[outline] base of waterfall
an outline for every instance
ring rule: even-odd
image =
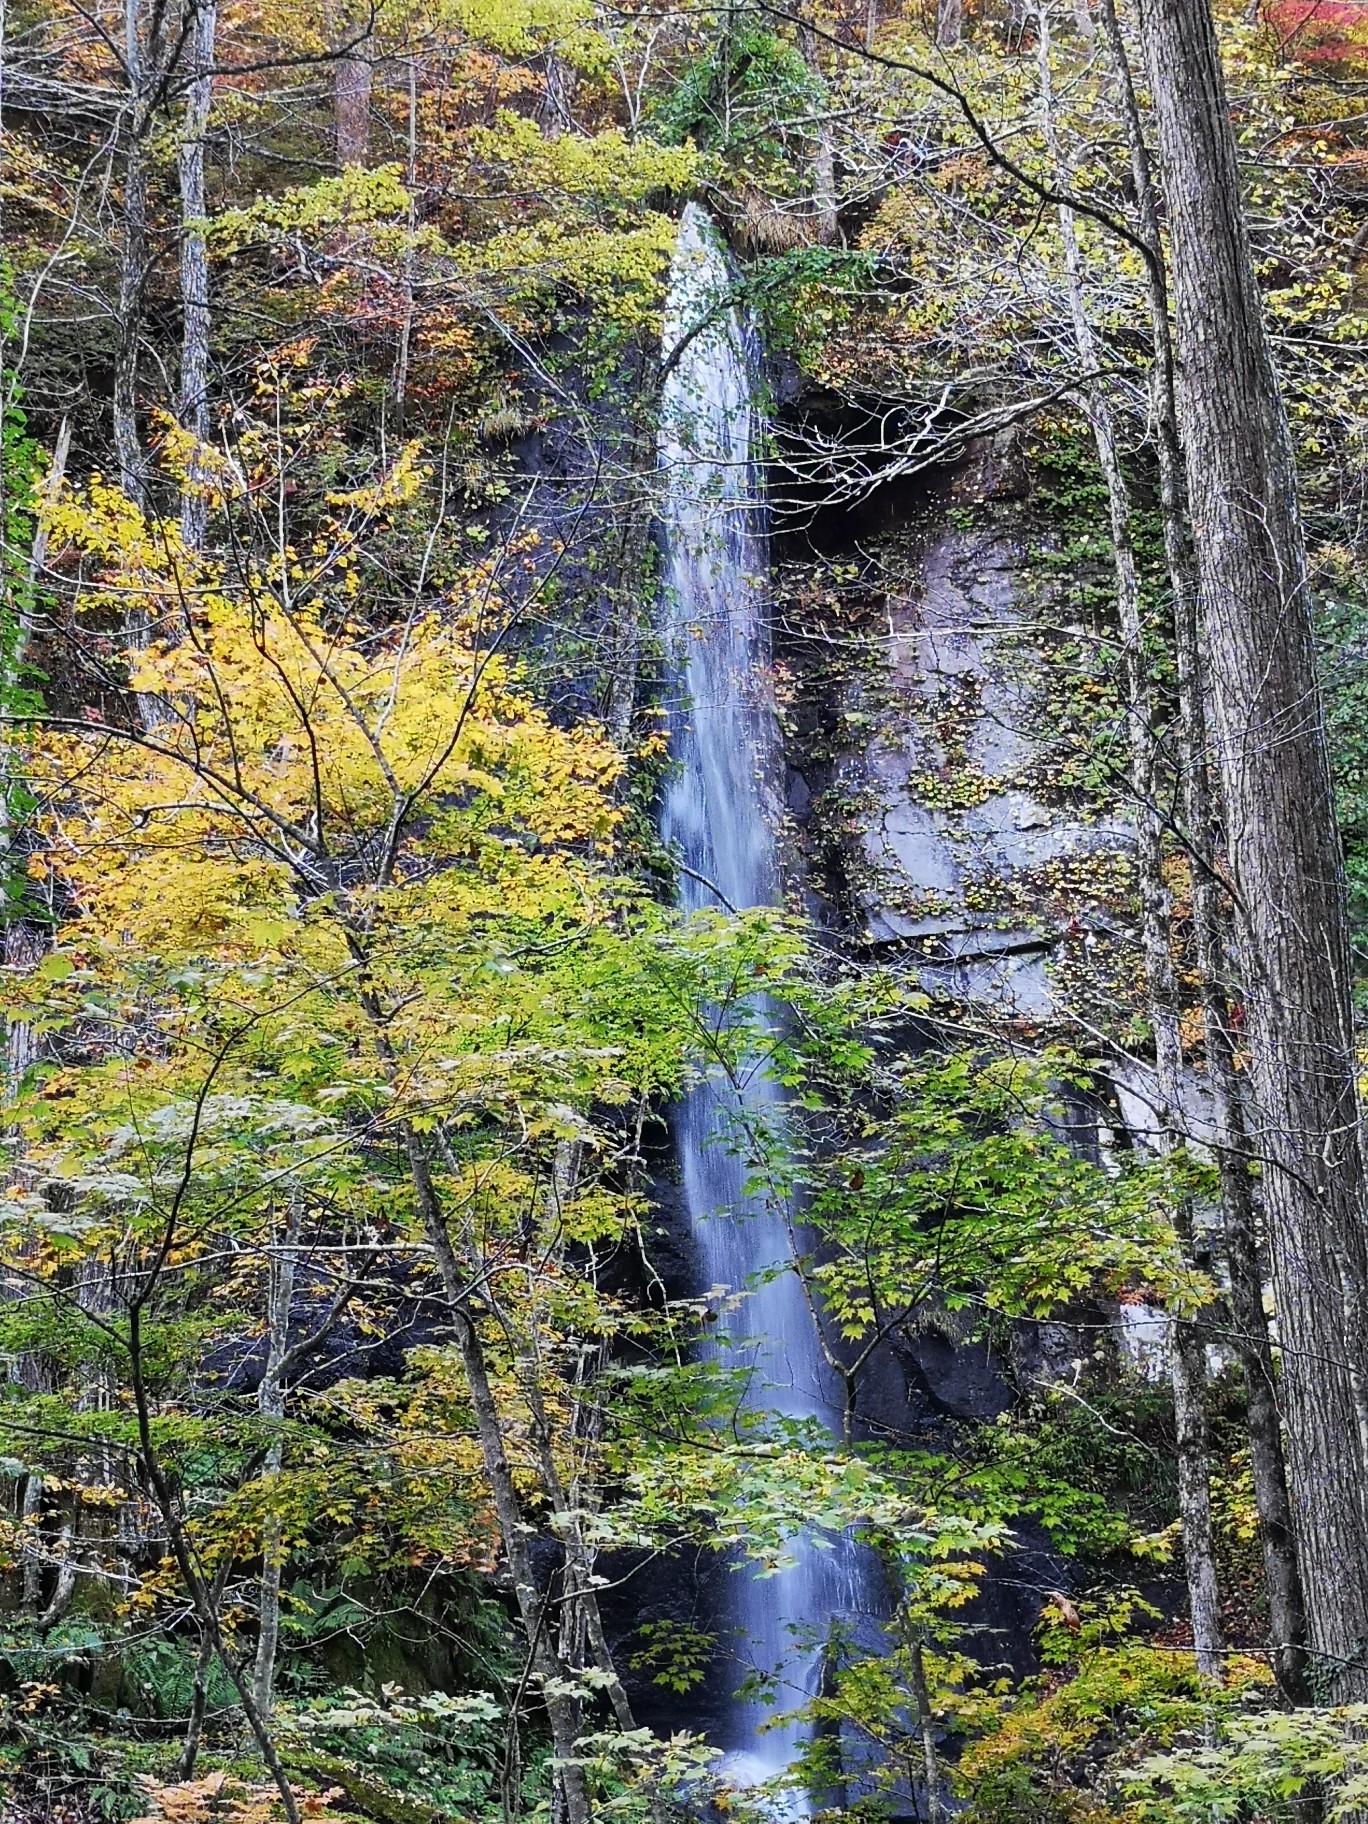
[[[725,1755],[712,1769],[720,1783],[746,1795],[747,1802],[766,1824],[801,1824],[812,1817],[812,1807],[808,1793],[799,1787],[782,1787],[777,1790],[770,1789],[770,1783],[779,1780],[786,1771],[786,1762],[777,1763],[754,1751],[736,1751]]]

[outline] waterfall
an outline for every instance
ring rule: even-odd
[[[671,753],[676,766],[662,810],[661,833],[682,864],[679,897],[683,909],[749,908],[775,903],[780,881],[776,843],[780,738],[771,692],[764,517],[754,465],[758,420],[753,394],[757,338],[739,311],[719,304],[734,283],[728,258],[704,210],[690,205],[681,223],[665,316],[665,357],[683,346],[663,382],[660,447],[664,484],[666,640],[672,655]],[[726,1322],[725,1363],[747,1368],[750,1404],[787,1416],[832,1419],[824,1366],[795,1272],[752,1277],[792,1257],[784,1214],[744,1192],[745,1164],[718,1139],[734,1122],[738,1107],[730,1087],[706,1081],[677,1109],[676,1142],[681,1183],[704,1284],[752,1290]],[[775,1680],[778,1712],[795,1708],[815,1689],[816,1655],[794,1632],[811,1631],[850,1603],[851,1554],[797,1543],[795,1567],[764,1579],[738,1569],[729,1580],[732,1627],[746,1663]],[[761,1727],[773,1710],[758,1702],[736,1702],[725,1747],[736,1778],[756,1782],[781,1774],[798,1744],[795,1727]],[[761,1117],[778,1114],[777,1090],[757,1073],[741,1091],[745,1108]],[[795,1792],[776,1816],[804,1817],[806,1802]]]

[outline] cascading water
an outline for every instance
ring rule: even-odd
[[[748,908],[774,903],[780,887],[775,835],[779,734],[770,688],[765,526],[753,459],[758,424],[752,393],[757,340],[736,309],[724,305],[734,274],[706,212],[691,204],[682,220],[665,314],[664,349],[673,360],[662,390],[660,460],[664,475],[667,628],[676,697],[671,716],[671,752],[677,766],[662,811],[661,832],[681,863],[680,903],[685,909]],[[794,1271],[765,1272],[792,1258],[785,1215],[745,1192],[746,1167],[724,1141],[739,1109],[731,1087],[708,1082],[695,1089],[677,1111],[676,1140],[681,1181],[702,1272],[710,1284],[748,1293],[727,1323],[726,1363],[748,1369],[749,1404],[789,1417],[832,1418],[823,1365],[800,1284]],[[766,1579],[739,1570],[730,1581],[731,1621],[748,1664],[774,1682],[777,1712],[796,1708],[816,1685],[814,1629],[860,1605],[858,1555],[848,1549],[819,1550],[798,1540],[794,1567]],[[736,1702],[726,1748],[736,1777],[755,1782],[780,1776],[798,1744],[796,1727],[761,1727],[774,1712],[759,1702]],[[741,1091],[744,1108],[761,1117],[777,1113],[777,1090],[758,1072]],[[777,1816],[806,1816],[805,1800],[793,1792]]]

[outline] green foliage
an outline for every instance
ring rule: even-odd
[[[1095,1372],[1097,1363],[1078,1364],[1090,1369],[1086,1393],[1073,1386],[1040,1391],[989,1423],[961,1428],[954,1452],[902,1453],[898,1460],[902,1475],[929,1500],[944,1500],[950,1488],[968,1512],[1009,1525],[1028,1515],[1044,1527],[1057,1551],[1096,1562],[1114,1555],[1163,1561],[1169,1553],[1168,1529],[1176,1501],[1165,1433],[1157,1421],[1168,1417],[1166,1400],[1160,1389],[1112,1388]]]
[[[953,1310],[981,1301],[991,1310],[1042,1317],[1100,1281],[1118,1290],[1139,1280],[1161,1288],[1165,1296],[1198,1297],[1201,1289],[1183,1265],[1166,1214],[1176,1172],[1203,1175],[1191,1165],[1136,1165],[1120,1175],[1103,1172],[1048,1131],[1058,1087],[1076,1066],[1064,1055],[1029,1063],[933,1053],[890,1068],[896,1103],[852,1132],[848,1149],[834,1166],[814,1157],[804,1175],[812,1212],[831,1254],[812,1269],[828,1307],[851,1343],[894,1320],[906,1321],[931,1297]]]
[[[1368,1705],[1358,1704],[1326,1709],[1301,1709],[1294,1712],[1263,1711],[1243,1717],[1228,1707],[1215,1728],[1167,1753],[1150,1755],[1123,1784],[1134,1805],[1133,1816],[1147,1824],[1221,1824],[1235,1819],[1290,1820],[1305,1814],[1305,1800],[1319,1800],[1328,1824],[1359,1816],[1368,1791],[1368,1761],[1363,1744]]]
[[[131,1708],[162,1718],[181,1719],[190,1713],[197,1672],[198,1649],[185,1640],[164,1636],[125,1647],[119,1656]],[[236,1703],[236,1691],[222,1663],[214,1658],[204,1670],[206,1704],[213,1710],[229,1709]]]
[[[402,1798],[419,1801],[426,1812],[440,1818],[463,1819],[488,1798],[502,1753],[501,1707],[485,1693],[454,1695],[437,1692],[415,1697],[389,1685],[374,1699],[354,1690],[335,1693],[294,1709],[287,1720],[287,1731],[298,1734],[309,1752],[345,1763]]]
[[[336,177],[323,178],[311,185],[288,189],[279,198],[259,198],[251,206],[224,211],[209,224],[209,235],[215,250],[225,254],[235,252],[257,240],[288,240],[292,236],[403,218],[411,202],[402,182],[402,169],[396,165],[381,165],[365,171],[350,166]]]
[[[1043,529],[1030,551],[1029,574],[1036,598],[1036,628],[1023,646],[1023,662],[1034,672],[1037,755],[1031,766],[1031,787],[1048,799],[1061,793],[1098,804],[1114,801],[1128,765],[1124,671],[1116,624],[1116,587],[1111,555],[1108,499],[1091,434],[1083,423],[1070,419],[1037,424],[1029,444],[1032,521]],[[1164,631],[1168,589],[1160,522],[1153,498],[1153,478],[1139,460],[1126,465],[1132,506],[1131,529],[1142,608],[1149,626],[1145,666],[1161,704],[1171,687],[1171,663]]]
[[[485,172],[492,194],[505,197],[514,185],[531,196],[581,210],[590,219],[626,227],[650,198],[687,192],[697,178],[700,163],[692,145],[659,145],[648,139],[630,140],[616,129],[589,138],[571,137],[547,139],[534,121],[502,109],[493,128],[475,128],[470,137],[470,153]]]
[[[1256,1660],[1233,1658],[1223,1686],[1199,1678],[1187,1653],[1144,1643],[1135,1633],[1158,1614],[1133,1592],[1125,1592],[1100,1607],[1086,1604],[1066,1615],[1059,1605],[1046,1609],[1040,1649],[1048,1671],[1019,1692],[966,1703],[964,1717],[977,1736],[959,1761],[955,1780],[969,1800],[966,1816],[976,1824],[1005,1824],[1021,1818],[1051,1824],[1116,1815],[1112,1805],[1131,1783],[1136,1761],[1145,1750],[1199,1739],[1220,1721],[1268,1695],[1268,1670]]]
[[[1013,1323],[1066,1321],[1098,1294],[1142,1290],[1181,1311],[1211,1294],[1173,1243],[1174,1202],[1211,1196],[1211,1171],[1188,1157],[1092,1165],[1053,1137],[1060,1094],[1088,1082],[1087,1059],[995,1055],[989,1036],[923,1053],[925,1001],[892,971],[845,968],[778,911],[676,919],[648,821],[666,750],[653,725],[608,737],[593,719],[659,586],[648,534],[659,317],[681,198],[706,194],[736,244],[735,295],[838,412],[891,408],[861,460],[899,477],[959,446],[965,423],[1014,424],[1033,395],[1025,569],[1040,610],[1020,647],[1049,743],[1029,783],[1089,815],[1113,799],[1124,746],[1104,490],[1076,401],[1053,213],[987,160],[956,101],[913,73],[931,53],[913,11],[767,27],[743,16],[594,8],[583,0],[451,0],[367,17],[373,156],[339,171],[322,84],[277,73],[326,66],[347,9],[223,9],[209,130],[210,432],[203,447],[184,429],[164,332],[181,317],[169,261],[148,269],[137,428],[159,455],[138,506],[107,480],[113,331],[88,301],[117,295],[129,140],[97,174],[91,121],[123,119],[128,96],[86,14],[28,5],[18,43],[83,102],[6,119],[5,205],[25,289],[26,394],[45,437],[71,398],[80,471],[47,505],[53,610],[28,587],[37,452],[5,369],[0,721],[34,712],[18,629],[38,607],[63,715],[6,770],[6,821],[55,917],[55,950],[5,987],[27,1068],[7,1107],[0,1330],[5,1572],[0,1767],[53,1802],[129,1818],[153,1802],[134,1781],[167,1778],[200,1647],[167,1516],[216,1592],[228,1651],[250,1664],[264,1566],[283,1572],[277,1726],[292,1769],[333,1814],[403,1824],[550,1813],[543,1694],[513,1634],[486,1458],[433,1237],[452,1247],[526,1531],[602,1549],[719,1549],[764,1576],[848,1533],[881,1561],[893,1594],[884,1653],[813,1623],[826,1668],[803,1764],[835,1784],[834,1746],[856,1734],[879,1759],[866,1815],[922,1776],[924,1701],[975,1820],[1275,1816],[1307,1775],[1356,1796],[1358,1712],[1265,1715],[1263,1685],[1239,1659],[1224,1693],[1202,1686],[1138,1600],[1048,1611],[1041,1679],[1013,1691],[969,1605],[1022,1527],[1041,1528],[1079,1582],[1163,1573],[1176,1539],[1166,1397],[1081,1358],[1067,1387],[1024,1387],[1000,1421],[874,1447],[771,1411],[729,1352],[746,1285],[710,1301],[670,1299],[654,1270],[649,1140],[663,1107],[704,1076],[767,1068],[788,1096],[781,1117],[731,1134],[757,1193],[811,1218],[800,1267],[834,1323],[850,1387],[920,1328],[1011,1343]],[[1262,261],[1333,599],[1324,619],[1330,716],[1356,921],[1368,948],[1368,768],[1354,492],[1360,484],[1361,284],[1346,270],[1362,149],[1297,138],[1335,99],[1278,68],[1239,26],[1234,94],[1256,180]],[[1152,673],[1166,704],[1165,606],[1144,412],[1142,269],[1079,215],[1084,275],[1132,482]],[[605,1729],[604,1672],[574,1648],[565,1683],[582,1708],[595,1819],[670,1821],[707,1804],[713,1753],[695,1738]],[[1049,171],[1029,42],[971,6],[964,41],[943,56],[982,122],[1037,177]],[[1129,181],[1105,61],[1063,23],[1058,106],[1074,185],[1124,212]],[[890,700],[844,701],[915,561],[918,523],[877,587],[839,560],[813,587],[866,598],[830,639],[831,761],[876,732]],[[231,1684],[210,1664],[205,1758],[234,1779],[161,1788],[160,1816],[267,1818]],[[150,246],[179,245],[180,69],[158,81],[148,144]],[[666,1621],[640,1631],[630,1667],[688,1705],[717,1645],[704,1629]],[[922,805],[971,812],[997,787],[951,735],[948,774],[909,782]],[[292,1249],[291,1367],[280,1413],[257,1395]],[[1252,1561],[1249,1490],[1223,1442],[1218,1523]],[[1124,903],[1130,855],[1054,875],[1063,906],[1101,877]],[[201,491],[211,514],[202,549],[180,537],[178,497]],[[934,514],[976,532],[1017,512],[944,504]],[[66,1614],[43,1617],[68,1550],[81,1572]],[[949,692],[931,713],[963,728],[973,705]],[[975,884],[994,919],[1012,911],[998,881]],[[869,64],[845,38],[868,27],[886,58]]]
[[[728,22],[714,43],[687,63],[668,94],[654,104],[653,123],[662,141],[680,146],[691,141],[702,151],[743,162],[748,176],[783,164],[792,129],[825,100],[825,88],[794,45],[750,21],[735,22],[728,14]]]
[[[868,295],[875,281],[874,261],[863,249],[805,245],[756,258],[748,270],[741,288],[761,324],[767,348],[791,354],[801,364],[812,369],[838,338],[860,300]]]
[[[646,1622],[637,1632],[636,1638],[640,1643],[627,1662],[632,1671],[646,1674],[655,1685],[682,1695],[699,1683],[705,1674],[716,1646],[716,1638],[685,1621]]]

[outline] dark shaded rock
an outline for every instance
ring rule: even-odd
[[[986,1341],[976,1338],[953,1340],[935,1330],[924,1330],[901,1338],[899,1348],[919,1382],[939,1410],[956,1419],[980,1421],[992,1419],[1013,1405],[1013,1392],[1002,1371],[1010,1366],[993,1355]]]

